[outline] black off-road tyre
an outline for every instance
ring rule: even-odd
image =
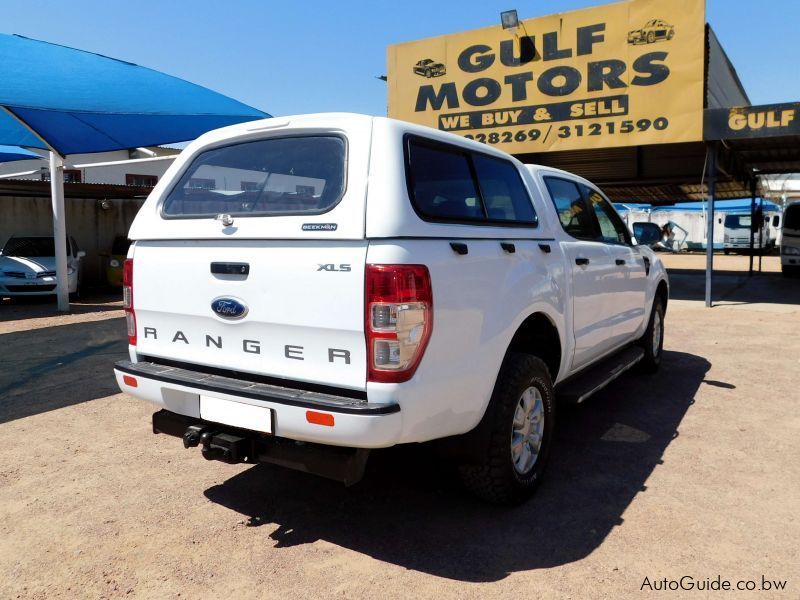
[[[639,363],[639,371],[646,373],[654,373],[659,369],[663,352],[664,328],[664,319],[665,313],[663,301],[660,297],[656,297],[648,324],[644,334],[638,343],[644,349],[644,357]],[[653,339],[658,334],[658,340]]]
[[[459,465],[461,478],[466,488],[480,499],[495,504],[512,505],[521,503],[531,496],[539,484],[545,469],[553,437],[555,422],[555,397],[549,370],[543,361],[531,355],[514,353],[507,356],[499,374],[488,410],[492,410],[491,436],[487,454],[482,464]],[[512,454],[512,432],[514,428],[514,417],[523,394],[530,386],[537,389],[541,397],[543,421],[542,441],[535,461],[525,473],[518,472]]]

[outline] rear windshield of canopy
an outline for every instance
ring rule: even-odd
[[[163,205],[162,214],[166,217],[213,217],[222,213],[240,217],[301,214],[321,214],[333,208],[342,197],[345,185],[346,147],[344,139],[337,136],[306,136],[300,137],[275,138],[238,144],[210,150],[198,155],[168,195]]]

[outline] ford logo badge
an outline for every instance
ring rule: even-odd
[[[230,297],[220,297],[213,300],[211,304],[211,308],[215,314],[224,319],[231,320],[237,320],[243,318],[248,312],[248,307],[240,300]]]

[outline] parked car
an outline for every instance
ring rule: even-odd
[[[15,236],[8,239],[0,254],[0,296],[21,296],[56,294],[55,248],[53,236]],[[79,250],[75,241],[70,235],[67,240],[67,260],[68,290],[71,295],[76,296],[80,287],[81,259],[85,256],[85,252]]]
[[[664,21],[660,19],[654,19],[649,21],[640,29],[629,31],[628,36],[628,43],[631,44],[653,43],[657,41],[667,41],[673,39],[675,34],[673,25],[668,24]]]
[[[437,62],[431,59],[425,59],[417,62],[413,68],[414,73],[429,78],[442,76],[446,74],[446,67],[443,63]]]
[[[116,236],[113,241],[111,250],[106,267],[106,278],[108,283],[111,287],[118,288],[122,288],[123,270],[123,263],[127,256],[128,249],[130,245],[130,240],[125,236]]]
[[[435,440],[440,452],[458,463],[464,484],[479,497],[496,503],[516,503],[530,496],[542,477],[553,440],[557,399],[580,403],[633,366],[652,372],[660,365],[669,280],[659,257],[646,246],[634,245],[629,231],[603,193],[589,181],[557,169],[525,165],[500,150],[452,134],[396,120],[358,115],[325,114],[287,117],[282,128],[237,125],[205,134],[185,149],[170,172],[172,180],[149,196],[132,225],[130,258],[124,262],[124,292],[130,359],[116,363],[115,376],[122,391],[155,404],[153,431],[181,437],[186,448],[201,446],[204,458],[232,463],[273,462],[353,484],[362,477],[370,449]],[[314,186],[314,207],[307,207],[294,193],[297,185]],[[190,183],[200,175],[217,180],[216,189],[198,192]],[[241,181],[256,181],[259,192],[245,199]]]
[[[800,276],[800,202],[794,202],[784,207],[783,219],[781,249],[781,259],[782,273],[787,276],[793,275]]]

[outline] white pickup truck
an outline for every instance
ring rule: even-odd
[[[586,180],[559,170],[525,165],[499,150],[457,136],[391,119],[348,114],[321,114],[263,120],[212,131],[188,146],[153,191],[133,223],[123,282],[131,360],[118,362],[114,371],[121,390],[160,407],[153,417],[153,431],[182,437],[185,447],[201,446],[203,457],[232,463],[270,462],[353,483],[361,479],[370,449],[435,440],[442,453],[457,462],[466,486],[483,499],[500,503],[521,502],[535,489],[543,473],[554,432],[556,399],[578,403],[634,365],[653,372],[661,359],[669,280],[659,258],[648,248],[637,244],[603,193]]]

